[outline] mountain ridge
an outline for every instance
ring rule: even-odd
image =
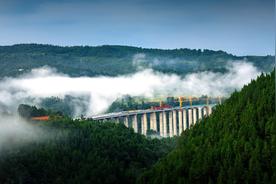
[[[47,66],[55,68],[60,72],[73,76],[96,76],[100,75],[115,76],[133,73],[138,71],[138,64],[145,68],[152,68],[153,70],[165,73],[174,73],[180,75],[184,75],[188,73],[203,71],[224,72],[227,70],[226,66],[228,62],[244,61],[252,63],[262,71],[268,72],[271,71],[274,65],[274,56],[236,56],[220,50],[216,51],[205,49],[189,49],[185,48],[181,49],[150,49],[138,47],[113,45],[93,46],[57,46],[41,44],[17,44],[10,46],[0,46],[0,68],[2,68],[0,75],[1,78],[7,76],[14,77],[27,72],[34,68],[38,68],[46,65]]]

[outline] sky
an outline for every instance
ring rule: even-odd
[[[127,45],[148,48],[161,48],[166,49],[185,48],[223,50],[236,55],[274,55],[275,49],[274,43],[275,37],[274,0],[0,0],[0,45],[9,45],[21,43],[40,43],[66,46],[79,45],[87,45],[91,46],[102,45]]]

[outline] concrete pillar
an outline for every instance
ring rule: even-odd
[[[198,107],[198,120],[201,120],[202,118],[202,107]]]
[[[207,107],[205,107],[207,106],[203,107],[203,117],[206,117],[207,115]]]
[[[190,126],[193,125],[193,109],[188,109],[188,128],[192,127]]]
[[[160,112],[155,112],[156,122],[156,130],[159,134],[160,130],[160,126],[159,122],[160,114],[159,116]]]
[[[167,124],[168,120],[167,122],[168,118],[167,120],[167,115],[166,111],[163,111],[162,115],[163,113],[163,129],[164,127],[163,132],[164,137],[167,137],[168,135]]]
[[[144,113],[142,116],[142,132],[140,132],[144,135],[147,135],[147,128],[148,130],[147,123],[147,113]]]
[[[150,129],[156,131],[157,131],[157,119],[156,114],[157,113],[154,112],[150,113]]]
[[[183,114],[183,131],[185,131],[189,126],[188,127],[187,116],[187,110],[185,109],[184,108],[182,112]]]
[[[115,117],[111,119],[116,123],[119,123],[120,121],[119,122],[119,117]]]
[[[177,110],[173,110],[173,135],[176,135],[174,136],[178,135],[178,119],[177,116],[178,118],[178,114]]]
[[[125,116],[123,119],[124,125],[127,127],[129,127],[129,116]]]
[[[136,114],[132,116],[132,128],[133,128],[135,133],[138,133],[138,123],[137,114]]]
[[[193,124],[196,124],[197,122],[197,113],[198,109],[197,108],[193,108]]]
[[[208,116],[212,114],[212,107],[210,106],[208,106]]]
[[[173,112],[171,111],[169,111],[169,136],[172,137],[173,137],[174,133],[173,135]]]
[[[162,111],[161,113],[160,111],[159,116],[159,135],[162,137],[164,137],[164,123],[163,116],[164,116]]]
[[[183,130],[183,109],[179,109],[178,112],[178,135],[182,135],[181,134]]]

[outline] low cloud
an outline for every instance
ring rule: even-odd
[[[17,116],[7,116],[1,115],[0,122],[0,154],[1,156],[3,150],[6,150],[15,146],[22,145],[31,142],[35,140],[36,142],[44,140],[46,137],[43,130],[28,123],[24,120],[21,118]]]
[[[26,103],[31,101],[34,105],[42,98],[53,96],[63,98],[68,95],[79,97],[85,96],[84,103],[87,104],[87,110],[83,113],[88,116],[103,112],[118,98],[124,95],[152,97],[157,96],[164,96],[168,95],[179,96],[199,96],[203,95],[214,96],[227,96],[236,89],[239,90],[243,85],[248,83],[253,79],[257,77],[260,73],[256,67],[249,63],[243,61],[239,62],[235,61],[227,64],[227,73],[203,72],[188,74],[183,77],[173,74],[166,74],[155,71],[151,69],[143,69],[133,74],[114,77],[101,76],[99,77],[73,77],[57,72],[54,68],[45,67],[34,69],[28,74],[15,78],[6,78],[0,82],[0,106],[7,107],[10,111],[14,111],[19,103]],[[144,55],[140,55],[135,58],[136,63],[144,62]],[[75,114],[80,115],[80,111]]]
[[[132,65],[139,70],[142,70],[148,68],[149,62],[146,58],[146,54],[142,53],[137,53],[139,54],[135,54],[132,59]]]

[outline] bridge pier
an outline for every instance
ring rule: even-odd
[[[193,125],[193,109],[188,109],[188,124],[187,122],[188,126],[187,128],[188,128],[192,127],[190,126]]]
[[[160,122],[159,124],[160,120],[160,112],[156,112],[155,114],[157,115],[155,115],[156,119],[156,130],[159,135],[160,135]]]
[[[151,114],[150,112],[150,129],[156,131],[157,133],[157,117],[156,112],[152,112]]]
[[[178,114],[177,110],[173,110],[173,135],[176,136],[178,135]]]
[[[123,116],[123,121],[125,126],[128,127],[129,127],[129,116],[125,116],[124,118]]]
[[[146,125],[148,124],[147,117],[147,113],[145,113],[142,115],[141,128],[142,132],[140,132],[144,135],[147,135],[148,126]]]
[[[167,137],[168,135],[168,128],[167,124],[168,120],[167,112],[165,111],[162,112],[163,118],[163,133],[164,137]]]
[[[169,137],[173,137],[174,133],[173,132],[173,112],[171,111],[169,111]]]
[[[210,106],[206,107],[208,108],[208,116],[212,114],[212,107]]]
[[[164,119],[163,115],[164,117],[162,110],[159,114],[159,135],[162,137],[164,137]]]
[[[198,107],[198,120],[200,121],[202,118],[202,108],[200,107]]]
[[[187,118],[188,114],[187,116],[187,110],[185,109],[183,109],[183,131],[184,131],[189,127]]]
[[[137,114],[136,114],[132,116],[132,128],[133,128],[135,133],[138,133],[138,121]]]
[[[181,134],[183,130],[183,109],[179,109],[178,112],[178,135],[182,135]]]
[[[150,118],[150,114],[148,113],[143,113],[141,119],[141,131],[143,135],[147,135],[148,130],[150,130],[150,122],[151,124]]]
[[[203,117],[205,117],[209,114],[207,114],[207,108],[209,107],[204,106],[203,109]]]
[[[193,108],[193,124],[194,126],[197,122],[197,113],[198,109],[197,108]]]
[[[110,119],[112,120],[110,121],[114,121],[115,123],[119,123],[120,121],[119,122],[119,117],[114,117]]]

